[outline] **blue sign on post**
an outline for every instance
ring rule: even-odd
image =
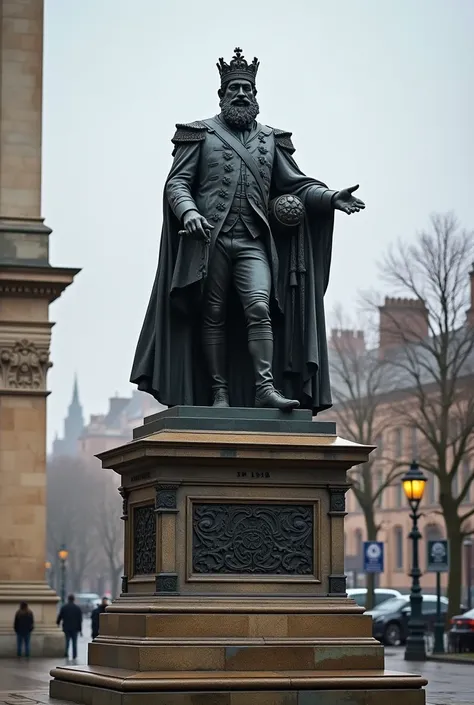
[[[447,540],[436,539],[436,540],[427,540],[427,572],[447,572],[449,569],[449,545]]]
[[[383,542],[373,541],[365,541],[363,545],[364,557],[364,572],[369,573],[382,573],[384,570],[384,546]]]

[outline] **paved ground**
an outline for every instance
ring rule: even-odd
[[[403,648],[387,648],[385,655],[386,668],[390,670],[404,671],[421,674],[428,679],[427,694],[427,700],[430,705],[474,705],[474,670],[472,664],[462,664],[442,663],[431,661],[427,661],[423,663],[411,663],[405,662]]]
[[[423,674],[428,680],[427,700],[430,705],[474,705],[474,670],[472,664],[462,664],[440,663],[430,661],[420,664],[408,664],[403,659],[403,648],[389,648],[386,652],[386,667],[390,670],[404,671]],[[49,671],[58,664],[57,660],[32,659],[28,662],[19,662],[15,660],[0,660],[0,705],[33,705],[37,703],[55,705],[64,705],[56,700],[50,701],[48,695]],[[86,663],[89,637],[85,635],[80,641],[78,663]]]

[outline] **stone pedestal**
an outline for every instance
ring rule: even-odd
[[[13,618],[21,600],[27,600],[34,613],[36,624],[31,643],[33,656],[56,656],[64,652],[63,636],[55,625],[58,598],[45,582],[46,484],[46,375],[51,364],[49,356],[52,323],[48,314],[49,305],[72,281],[78,270],[52,267],[49,262],[49,230],[41,216],[41,176],[43,0],[3,0],[0,4],[0,393],[0,656],[13,656],[16,652]]]
[[[300,411],[287,415],[271,410],[190,408],[176,407],[146,419],[131,443],[100,455],[104,468],[111,468],[121,474],[125,539],[125,572],[122,595],[101,617],[99,637],[89,646],[89,666],[59,667],[52,671],[51,696],[89,705],[340,705],[394,705],[402,699],[405,705],[424,704],[423,678],[384,671],[383,647],[372,638],[371,617],[345,595],[343,531],[347,469],[366,460],[371,449],[337,438],[334,424],[312,422],[310,412]]]

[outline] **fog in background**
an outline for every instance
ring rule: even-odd
[[[52,230],[51,264],[83,268],[81,273],[50,311],[53,320],[52,369],[49,375],[49,440],[59,430],[71,396],[74,373],[78,373],[81,399],[87,416],[105,411],[109,395],[130,395],[132,388],[128,381],[132,359],[156,269],[160,234],[163,184],[171,163],[171,140],[175,123],[206,118],[217,112],[218,57],[231,58],[235,46],[241,46],[247,59],[259,56],[258,95],[261,122],[293,132],[297,160],[304,171],[338,189],[360,182],[359,196],[367,202],[367,211],[349,217],[337,213],[330,285],[326,298],[327,311],[339,301],[347,312],[354,312],[357,290],[377,286],[377,261],[390,242],[399,237],[409,238],[427,224],[430,213],[454,209],[465,226],[474,228],[474,53],[473,49],[474,3],[470,0],[319,0],[218,2],[187,0],[46,0],[45,25],[43,179],[43,214]]]

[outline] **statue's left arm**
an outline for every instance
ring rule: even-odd
[[[331,190],[322,182],[307,176],[301,171],[293,157],[294,149],[291,138],[291,133],[278,130],[274,130],[275,140],[275,154],[273,166],[272,181],[273,190],[280,194],[293,194],[299,196],[304,202],[309,211],[327,211],[331,209],[340,210],[349,214],[365,208],[365,203],[352,195],[358,186],[351,187],[340,191]]]

